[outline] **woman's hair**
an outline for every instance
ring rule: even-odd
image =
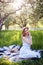
[[[28,29],[30,28],[26,27],[25,27],[22,32],[22,35],[25,37],[26,36],[25,29],[29,30]],[[29,33],[28,31],[28,35],[29,37]]]

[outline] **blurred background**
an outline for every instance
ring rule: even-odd
[[[35,30],[37,29],[38,30],[43,30],[43,0],[0,0],[0,30],[21,30],[22,28],[26,26],[30,28],[28,29]]]

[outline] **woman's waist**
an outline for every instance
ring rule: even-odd
[[[30,48],[30,45],[23,45],[23,47],[28,48]]]
[[[23,43],[23,46],[27,46],[30,47],[32,45],[25,43]]]

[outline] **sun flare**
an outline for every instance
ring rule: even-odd
[[[16,9],[16,10],[21,7],[24,2],[23,0],[15,0],[12,4],[11,2],[12,7]]]

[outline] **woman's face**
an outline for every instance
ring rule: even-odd
[[[29,33],[28,29],[25,29],[25,32],[28,36],[28,31]]]

